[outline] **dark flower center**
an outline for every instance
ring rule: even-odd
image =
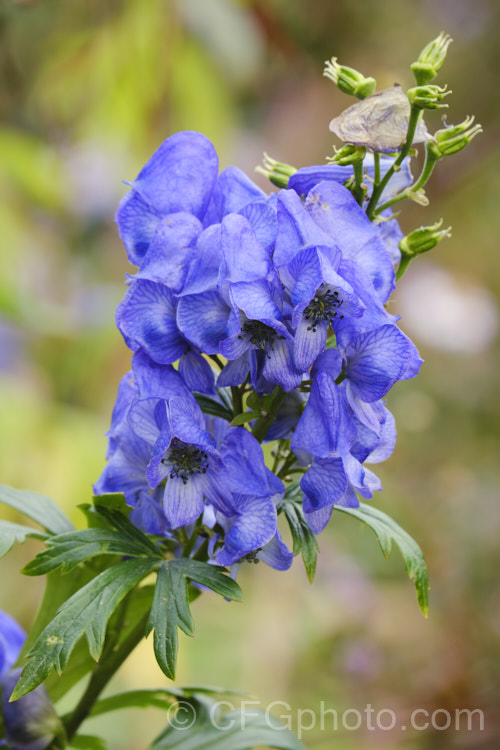
[[[256,554],[260,551],[260,547],[258,550],[252,551],[246,554],[243,559],[250,563],[257,564],[261,561],[259,559]]]
[[[242,326],[241,333],[238,338],[251,341],[250,343],[265,352],[268,344],[272,345],[278,336],[278,335],[274,329],[258,320],[246,320]]]
[[[318,289],[314,297],[307,306],[304,311],[305,318],[311,323],[306,330],[312,330],[314,333],[318,324],[325,321],[330,322],[335,318],[341,319],[345,316],[339,315],[338,311],[343,304],[343,300],[339,295],[338,290],[330,288],[323,283]]]
[[[180,478],[185,485],[192,474],[205,474],[209,465],[207,454],[197,447],[179,440],[177,438],[173,438],[167,455],[163,462],[170,465],[171,468],[169,478]]]

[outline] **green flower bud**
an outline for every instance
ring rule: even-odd
[[[403,257],[411,258],[428,251],[435,247],[443,238],[451,236],[451,227],[444,229],[439,229],[443,223],[442,220],[430,226],[418,228],[406,236],[400,241],[399,246]]]
[[[420,109],[427,109],[432,110],[449,106],[446,103],[442,104],[441,101],[447,96],[452,93],[450,90],[446,90],[446,85],[442,87],[435,85],[427,85],[423,86],[418,86],[408,90],[408,98],[411,105]]]
[[[333,57],[330,61],[325,61],[324,75],[335,83],[341,91],[347,94],[355,96],[359,99],[363,99],[373,94],[376,88],[376,82],[374,78],[370,77],[366,77],[356,70],[346,66],[342,66],[337,63],[337,58]]]
[[[457,153],[467,146],[473,138],[482,133],[482,127],[479,123],[474,124],[474,116],[467,116],[464,121],[455,126],[450,126],[438,131],[434,134],[435,142],[430,145],[434,154],[438,158]]]
[[[296,168],[290,165],[278,161],[269,156],[268,154],[264,153],[262,166],[257,166],[255,171],[265,176],[274,185],[279,188],[287,188],[289,179],[291,176],[297,172]]]
[[[427,45],[420,54],[416,62],[411,65],[411,69],[418,85],[426,85],[436,77],[445,60],[449,44],[453,41],[449,35],[441,32],[438,37]]]
[[[347,144],[340,149],[334,148],[335,153],[333,157],[327,157],[328,162],[344,166],[354,165],[363,162],[366,155],[366,147]]]

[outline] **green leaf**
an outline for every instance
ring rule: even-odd
[[[0,485],[0,502],[12,507],[26,515],[46,529],[47,532],[54,534],[60,534],[74,530],[74,527],[67,517],[51,499],[45,496],[29,491],[23,491],[15,489],[5,485]]]
[[[45,627],[26,656],[28,660],[13,694],[14,700],[31,691],[45,680],[53,666],[60,675],[65,668],[72,650],[84,633],[87,639],[91,656],[97,661],[102,651],[108,621],[120,602],[128,592],[159,564],[156,559],[131,559],[119,563],[105,570],[75,593],[71,598],[62,604],[53,620]]]
[[[317,554],[319,547],[316,536],[309,527],[305,517],[300,503],[288,498],[301,496],[300,485],[297,483],[289,488],[288,497],[285,493],[285,498],[282,502],[279,507],[285,514],[292,535],[293,545],[293,551],[296,555],[301,553],[307,576],[310,582],[313,582],[315,574],[317,562]]]
[[[60,567],[62,573],[67,573],[84,561],[98,555],[125,555],[131,557],[151,557],[151,549],[139,541],[125,537],[120,531],[92,528],[52,537],[47,540],[47,549],[37,554],[35,558],[26,565],[22,571],[25,575],[32,576],[43,575]],[[159,560],[161,555],[157,554]]]
[[[0,558],[7,554],[15,543],[23,543],[27,537],[30,537],[42,540],[47,538],[46,534],[29,527],[8,521],[0,520]]]
[[[128,520],[132,508],[126,504],[124,496],[120,493],[114,493],[114,494],[95,496],[93,500],[96,512],[107,521],[108,525],[120,533],[121,537],[128,540],[137,548],[141,547],[144,554],[156,556],[160,555],[158,547],[153,543],[149,537]]]
[[[414,581],[419,607],[426,617],[428,613],[428,592],[429,586],[427,569],[422,551],[419,546],[408,533],[401,528],[393,519],[381,511],[362,502],[358,508],[350,508],[337,505],[333,509],[355,517],[362,521],[372,529],[376,535],[383,553],[388,558],[392,549],[392,540],[396,543],[400,550],[405,563],[405,568],[409,577]]]
[[[178,645],[178,627],[191,637],[194,633],[194,624],[189,608],[187,579],[207,587],[225,597],[237,600],[241,600],[241,590],[237,583],[224,573],[222,568],[186,558],[176,560],[166,561],[159,568],[153,603],[146,629],[146,636],[154,629],[154,650],[158,664],[167,677],[175,680],[175,675]]]
[[[260,412],[251,411],[245,412],[238,415],[230,422],[230,426],[237,426],[245,424],[254,420],[260,417]]]
[[[73,748],[76,750],[108,750],[108,747],[102,738],[96,736],[79,734],[74,736],[68,745],[69,748]]]
[[[304,745],[280,721],[270,714],[251,706],[246,712],[244,708],[231,711],[221,716],[216,702],[197,696],[183,701],[178,712],[171,723],[153,743],[150,750],[250,750],[258,746],[264,746],[286,750],[306,750]]]
[[[206,395],[196,392],[194,394],[196,400],[202,411],[206,414],[212,415],[226,420],[231,421],[233,417],[232,409],[230,409],[225,405]]]
[[[211,695],[236,695],[241,696],[245,694],[238,691],[212,686],[184,686],[178,687],[155,689],[146,689],[129,691],[111,696],[97,701],[91,709],[90,715],[94,716],[117,710],[129,708],[146,708],[150,707],[167,710],[180,699],[197,693]]]
[[[180,567],[183,575],[195,582],[208,588],[226,598],[235,601],[242,601],[242,592],[240,586],[233,579],[229,577],[225,568],[194,560],[187,558],[183,558],[173,561],[169,564]]]
[[[90,713],[91,717],[114,711],[130,708],[147,708],[151,707],[163,710],[169,709],[171,705],[177,701],[182,692],[177,689],[144,689],[129,691],[114,695],[97,701],[93,706]]]
[[[220,387],[216,388],[216,391],[223,404],[231,415],[233,415],[233,403],[232,392],[231,387],[228,386],[224,387]]]

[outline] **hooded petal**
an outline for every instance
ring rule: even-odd
[[[178,329],[176,319],[175,298],[173,292],[162,284],[138,279],[133,282],[124,299],[117,309],[116,316],[117,325],[131,349],[136,349],[142,346],[152,359],[160,364],[170,364],[178,360],[181,355],[185,352],[189,345]]]
[[[221,236],[224,259],[224,267],[221,272],[220,282],[231,282],[252,281],[266,277],[271,267],[269,256],[265,249],[258,241],[251,225],[247,219],[238,214],[230,214],[223,219]]]
[[[195,246],[198,236],[202,230],[202,226],[197,218],[187,213],[177,213],[169,215],[159,223],[156,233],[144,258],[136,277],[160,282],[165,284],[176,291],[181,291],[190,266],[195,256]]]

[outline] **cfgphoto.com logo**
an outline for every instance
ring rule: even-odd
[[[322,701],[316,709],[308,708],[295,708],[286,702],[277,700],[266,705],[254,700],[244,700],[236,705],[226,700],[214,702],[208,711],[205,708],[203,719],[222,732],[237,729],[243,731],[251,726],[257,718],[269,727],[277,731],[291,730],[301,739],[309,731],[336,732],[354,732],[359,730],[378,731],[445,731],[468,732],[484,731],[484,712],[480,709],[461,708],[452,711],[442,708],[437,708],[431,711],[425,708],[416,708],[406,715],[389,708],[376,709],[369,703],[363,708],[349,708],[339,711]],[[179,730],[192,728],[199,717],[196,704],[189,701],[180,701],[170,707],[168,713],[170,722]]]

